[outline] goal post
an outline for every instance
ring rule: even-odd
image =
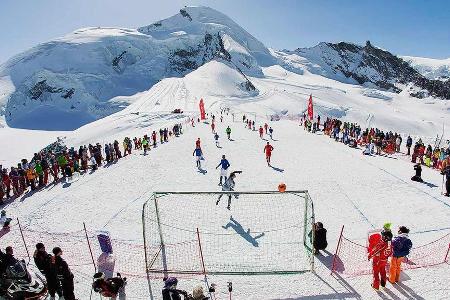
[[[298,274],[314,270],[313,240],[314,208],[313,203],[307,191],[287,191],[283,193],[270,191],[246,192],[155,192],[144,204],[142,214],[147,279],[168,277],[172,274],[180,276],[211,275],[252,275],[275,274]],[[231,211],[226,208],[231,197]]]
[[[246,120],[248,120],[255,121],[256,123],[257,116],[256,112],[243,111],[239,111],[233,110],[231,113],[233,122],[243,122],[243,116],[246,116]]]

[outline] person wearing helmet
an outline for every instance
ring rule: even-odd
[[[389,242],[392,240],[392,233],[389,228],[386,224],[380,234],[376,236],[378,240],[376,244],[369,248],[368,260],[372,260],[373,278],[372,287],[376,290],[378,290],[380,285],[385,288],[387,278],[386,275],[386,267],[387,261],[392,252]]]
[[[187,299],[188,295],[186,291],[177,289],[178,280],[174,277],[170,277],[164,280],[164,287],[162,291],[163,300],[182,300],[181,294],[185,297],[182,299]]]

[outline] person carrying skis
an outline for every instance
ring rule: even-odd
[[[270,165],[271,154],[274,149],[273,146],[272,147],[268,141],[265,147],[264,146],[264,151],[268,165]]]
[[[235,180],[236,174],[240,174],[243,172],[241,171],[233,171],[228,178],[227,178],[222,186],[222,191],[231,192],[229,191],[234,191],[235,183],[234,178]],[[227,209],[230,210],[231,208],[231,199],[233,194],[229,193],[228,196],[228,202]],[[216,205],[218,205],[221,199],[224,194],[220,194],[217,201],[216,200]],[[238,197],[238,194],[234,194],[234,196],[237,200]]]
[[[193,156],[195,156],[196,161],[196,165],[200,170],[201,166],[201,159],[203,155],[202,151],[200,147],[196,147],[193,152]]]
[[[181,294],[182,296],[183,294],[183,299],[188,299],[188,295],[186,291],[177,289],[178,280],[174,277],[170,277],[164,280],[164,287],[162,291],[162,294],[163,300],[182,300]]]
[[[389,242],[391,241],[393,236],[391,230],[383,229],[380,234],[376,234],[371,237],[368,253],[368,260],[372,260],[373,277],[373,281],[371,285],[375,290],[379,290],[379,286],[385,287],[387,278],[386,275],[386,267],[388,259],[392,252]]]
[[[263,135],[264,131],[262,126],[260,126],[259,129],[259,133],[261,140],[263,137]]]
[[[227,138],[230,140],[231,138],[230,139],[231,132],[231,128],[228,126],[226,129]]]
[[[225,182],[227,179],[227,171],[230,166],[230,165],[229,161],[225,158],[225,155],[222,155],[222,158],[220,162],[217,166],[216,169],[220,166],[221,167],[220,180],[219,184],[221,187],[222,183],[222,178],[223,176]]]
[[[392,246],[393,254],[390,263],[389,277],[389,281],[393,284],[399,282],[401,270],[401,265],[405,258],[409,254],[412,247],[412,243],[408,236],[409,230],[406,226],[400,226],[398,232],[398,236],[395,237],[392,242]]]

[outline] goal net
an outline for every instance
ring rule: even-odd
[[[239,111],[233,110],[231,113],[231,115],[234,123],[235,122],[243,122],[243,118],[245,115],[246,119],[247,120],[256,121],[257,114],[254,112]]]
[[[312,249],[314,213],[313,203],[307,191],[287,191],[283,193],[274,192],[157,192],[144,204],[142,217],[147,274],[149,278],[167,277],[171,274],[184,275],[247,275],[270,274],[295,274],[314,270],[314,258]],[[229,197],[231,197],[231,211],[226,208]],[[216,203],[221,196],[220,203]]]

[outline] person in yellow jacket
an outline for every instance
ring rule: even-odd
[[[26,171],[26,176],[30,184],[32,192],[33,191],[37,188],[36,187],[35,183],[36,173],[33,167],[30,166]]]

